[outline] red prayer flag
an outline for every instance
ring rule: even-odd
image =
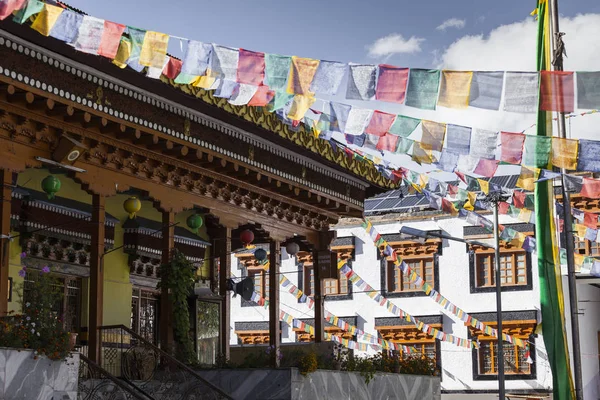
[[[376,88],[376,99],[387,102],[404,103],[407,85],[409,73],[409,68],[402,68],[390,65],[381,64],[379,67],[379,75]]]
[[[512,164],[521,164],[522,159],[523,149],[525,139],[525,135],[521,133],[501,132],[501,161],[506,162]]]
[[[12,14],[15,10],[19,10],[23,7],[26,0],[7,0],[0,2],[0,20],[2,20],[6,18]]]
[[[455,173],[459,178],[462,182],[463,181],[466,185],[467,183],[465,176],[462,172],[456,171],[455,170]]]
[[[581,193],[580,191],[581,196],[595,199],[600,198],[600,180],[597,180],[583,177],[583,183]]]
[[[247,105],[251,106],[265,106],[274,98],[275,92],[269,89],[269,87],[265,85],[258,86],[258,89]]]
[[[386,134],[380,137],[376,147],[379,150],[386,150],[391,152],[395,151],[398,139],[398,136],[392,134],[386,133]]]
[[[237,82],[258,86],[263,84],[265,68],[265,64],[264,53],[251,51],[242,49],[239,49],[239,57],[237,73]]]
[[[508,212],[510,206],[509,203],[505,202],[499,202],[498,204],[498,208],[499,214],[506,215]]]
[[[168,62],[162,72],[162,73],[170,79],[175,79],[179,74],[181,70],[182,65],[182,61],[172,57],[170,57]]]
[[[493,177],[498,167],[499,162],[498,160],[484,159],[480,159],[473,173],[489,178]]]
[[[598,216],[597,214],[585,212],[584,215],[584,225],[589,228],[592,229],[598,229]]]
[[[566,71],[541,71],[540,102],[540,109],[545,111],[568,112],[574,111],[574,73]]]
[[[98,55],[104,56],[110,59],[114,59],[117,53],[119,46],[121,37],[125,29],[125,25],[119,24],[104,20],[104,28],[99,48],[98,49]]]
[[[520,209],[525,208],[525,204],[526,198],[527,196],[525,192],[523,192],[515,190],[513,193],[513,205],[518,208]]]
[[[451,195],[456,195],[458,192],[458,186],[453,185],[449,184],[448,187],[448,193]]]
[[[365,130],[366,133],[378,136],[382,136],[387,133],[395,119],[397,115],[387,113],[380,111],[376,110],[373,114],[369,123],[369,124]]]

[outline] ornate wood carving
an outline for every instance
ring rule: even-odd
[[[535,330],[537,322],[535,320],[521,321],[509,321],[503,320],[503,333],[522,338],[526,338],[530,336]],[[472,337],[476,337],[480,340],[496,340],[496,338],[490,336],[485,334],[480,330],[473,327],[469,325],[465,324],[468,328],[470,332]],[[485,322],[485,324],[493,328],[495,328],[497,324],[494,322]]]
[[[396,252],[399,255],[403,257],[408,257],[412,256],[416,257],[425,256],[431,256],[439,251],[441,245],[441,241],[437,239],[432,239],[426,241],[422,243],[410,241],[394,242],[388,243]],[[384,249],[382,246],[380,250],[382,254]],[[389,260],[392,260],[391,256],[387,256]]]
[[[383,339],[387,340],[403,342],[433,342],[436,340],[432,336],[428,335],[414,327],[408,326],[376,326],[376,329]],[[431,324],[432,328],[442,329],[442,324]]]
[[[242,344],[269,344],[269,334],[268,329],[264,331],[237,331],[235,332],[239,340],[241,340]]]

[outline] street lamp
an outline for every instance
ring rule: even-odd
[[[421,230],[404,226],[401,227],[400,234],[412,237],[416,237],[425,239],[432,237],[450,240],[483,247],[487,248],[494,249],[495,279],[496,286],[497,330],[498,334],[497,345],[498,373],[499,389],[499,399],[503,400],[506,398],[505,393],[504,361],[502,332],[502,311],[501,288],[500,258],[499,241],[499,229],[498,202],[506,200],[508,196],[501,191],[495,191],[490,193],[480,200],[493,205],[494,225],[494,244],[493,246],[483,242],[454,237],[443,233],[431,232]]]

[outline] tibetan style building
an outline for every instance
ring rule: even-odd
[[[24,265],[30,272],[48,265],[59,280],[64,299],[56,306],[70,332],[77,333],[79,345],[87,349],[90,360],[98,361],[108,356],[109,339],[101,333],[104,326],[124,325],[152,343],[168,347],[172,341],[172,314],[164,292],[157,290],[159,264],[169,261],[173,249],[178,249],[199,268],[198,272],[214,294],[208,303],[218,315],[218,328],[212,337],[198,325],[196,335],[204,362],[211,363],[218,354],[228,355],[230,340],[230,296],[226,284],[230,274],[232,251],[241,248],[240,233],[248,229],[254,233],[254,242],[269,248],[269,281],[277,282],[281,246],[296,240],[308,263],[314,252],[330,250],[330,226],[343,217],[362,217],[365,199],[395,185],[383,177],[371,163],[352,159],[304,129],[293,130],[263,108],[235,107],[203,90],[150,79],[130,69],[119,69],[103,58],[78,52],[64,43],[7,20],[0,22],[0,175],[2,182],[0,217],[2,244],[0,251],[0,314],[20,308],[17,290],[31,275],[19,276]],[[280,343],[279,284],[264,287],[270,300],[268,337],[272,346]],[[203,223],[196,234],[188,225],[190,215],[200,215]],[[324,327],[322,323],[315,336],[320,341]],[[323,267],[323,275],[338,272]],[[140,206],[135,218],[128,216]]]

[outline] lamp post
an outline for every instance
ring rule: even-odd
[[[501,287],[500,259],[499,236],[498,202],[506,200],[507,195],[499,191],[495,191],[489,193],[482,201],[489,203],[493,205],[494,224],[494,245],[492,246],[483,242],[458,238],[448,235],[442,233],[430,232],[404,226],[400,228],[400,233],[409,236],[424,238],[433,237],[455,241],[487,248],[494,249],[495,280],[496,286],[496,298],[497,330],[498,334],[497,345],[498,374],[499,396],[499,400],[505,400],[504,356],[503,351],[502,326],[502,310]]]

